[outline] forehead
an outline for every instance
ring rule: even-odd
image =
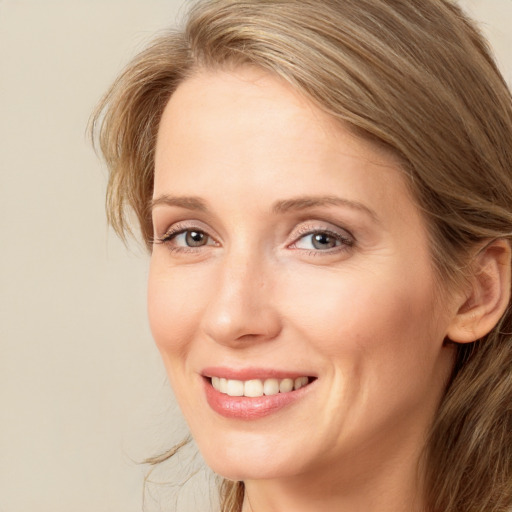
[[[243,155],[253,163],[271,157],[298,161],[298,169],[309,163],[314,167],[341,154],[347,158],[352,157],[385,167],[399,168],[399,160],[386,148],[356,135],[340,122],[324,112],[282,80],[258,68],[247,66],[228,71],[220,70],[200,70],[181,84],[172,96],[164,111],[159,128],[156,150],[157,185],[162,172],[190,166],[197,172],[207,158],[213,173],[216,161],[228,160],[237,152],[241,170]],[[195,145],[195,151],[187,151],[191,145]],[[277,169],[282,168],[278,162],[273,162]]]

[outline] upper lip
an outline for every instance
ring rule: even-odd
[[[232,380],[239,380],[244,381],[258,379],[263,380],[271,378],[280,379],[284,379],[289,378],[293,379],[304,376],[311,377],[316,376],[309,372],[281,370],[270,368],[258,368],[254,367],[242,368],[218,367],[206,367],[201,372],[202,376],[207,377],[217,377]]]

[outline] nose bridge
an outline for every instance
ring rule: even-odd
[[[224,255],[218,263],[217,281],[202,320],[204,331],[209,337],[222,344],[232,344],[239,345],[241,341],[247,341],[266,340],[274,338],[280,331],[279,315],[271,300],[273,279],[271,265],[259,252],[248,250],[247,244],[226,250]]]

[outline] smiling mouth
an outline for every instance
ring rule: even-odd
[[[266,396],[289,393],[300,389],[312,383],[317,377],[300,376],[294,379],[290,378],[278,379],[274,378],[245,380],[247,381],[222,378],[213,376],[207,378],[213,388],[222,394],[233,397],[245,397],[256,398]]]

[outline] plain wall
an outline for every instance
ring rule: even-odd
[[[126,249],[106,227],[104,213],[105,169],[95,156],[85,135],[88,118],[96,102],[129,58],[142,48],[154,32],[174,24],[184,2],[168,0],[0,0],[0,224],[1,230],[0,279],[0,512],[135,512],[141,510],[143,476],[146,470],[135,462],[170,446],[187,431],[176,408],[146,322],[145,293],[148,257],[141,248]],[[481,21],[482,30],[489,36],[507,80],[512,83],[512,0],[465,0],[460,2]],[[183,504],[183,512],[202,510],[203,505]]]

